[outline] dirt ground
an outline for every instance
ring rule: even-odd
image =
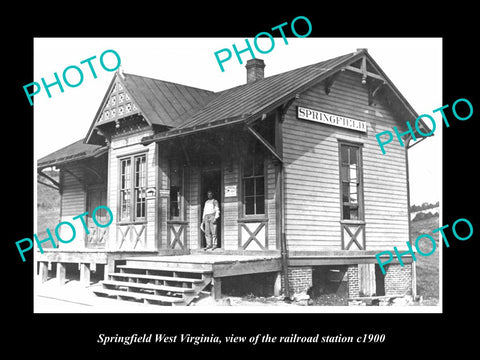
[[[63,285],[59,285],[54,277],[43,284],[36,284],[34,296],[34,313],[81,313],[86,312],[101,313],[149,312],[153,313],[165,311],[157,305],[149,305],[128,301],[123,301],[95,296],[92,288],[102,286],[98,283],[87,286],[83,285],[77,280],[72,280]],[[244,296],[225,296],[220,300],[215,301],[209,295],[205,295],[190,306],[199,307],[198,312],[213,307],[280,307],[292,310],[296,307],[303,307],[302,311],[308,311],[307,307],[315,312],[320,307],[343,307],[347,309],[351,309],[346,298],[333,294],[323,294],[313,299],[296,299],[286,302],[283,296],[255,296],[251,294]],[[389,306],[429,306],[436,305],[436,302],[424,301],[411,301],[406,303],[401,301],[389,304]]]

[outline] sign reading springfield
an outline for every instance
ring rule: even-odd
[[[337,115],[327,113],[302,107],[298,106],[297,109],[297,118],[302,119],[318,122],[325,124],[354,130],[364,132],[368,131],[367,130],[366,122]]]

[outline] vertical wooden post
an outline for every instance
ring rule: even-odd
[[[109,274],[108,264],[105,264],[104,267],[103,276],[103,280],[108,280],[108,272]]]
[[[82,284],[89,285],[90,283],[90,267],[88,263],[81,263],[80,266],[80,280]]]
[[[414,261],[412,261],[411,266],[411,273],[412,285],[411,283],[412,289],[412,295],[414,298],[414,300],[417,296],[417,288],[416,269],[416,262]]]
[[[58,262],[57,265],[56,278],[58,282],[60,285],[64,285],[66,281],[66,268],[64,263],[62,263]]]
[[[211,295],[215,301],[221,299],[222,295],[221,294],[221,278],[213,278],[212,281],[212,288]]]
[[[363,296],[371,296],[376,294],[375,268],[375,264],[358,264],[359,288],[360,294],[363,294]]]
[[[103,280],[108,280],[108,275],[109,273],[113,273],[115,270],[115,266],[114,259],[109,258],[108,260],[107,258],[107,264],[104,265],[104,269]]]
[[[39,262],[39,277],[42,283],[46,282],[48,278],[48,262]]]
[[[277,272],[275,278],[274,286],[273,293],[274,291],[274,296],[279,296],[281,295],[282,285],[282,272]]]
[[[282,219],[282,210],[281,187],[281,169],[282,165],[280,162],[276,162],[275,165],[275,211],[276,229],[275,233],[276,237],[276,249],[281,249]]]

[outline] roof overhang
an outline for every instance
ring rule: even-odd
[[[242,114],[241,116],[233,117],[211,122],[204,124],[191,127],[170,130],[168,131],[162,132],[142,138],[141,143],[144,145],[148,145],[154,142],[160,142],[170,140],[170,139],[189,135],[198,133],[199,132],[214,129],[216,129],[230,125],[246,122],[253,117],[249,114]]]
[[[418,114],[394,84],[383,71],[373,58],[369,54],[366,49],[362,49],[362,61],[362,65],[359,69],[357,68],[352,69],[352,66],[345,66],[344,69],[359,72],[363,74],[363,79],[367,79],[369,77],[379,80],[383,81],[382,85],[387,87],[395,97],[396,100],[398,101],[411,117],[412,118],[405,121],[412,120],[416,120],[419,116]],[[430,133],[430,129],[421,118],[418,123],[423,133]],[[363,65],[367,60],[376,72],[377,74],[366,71],[368,70]],[[421,134],[417,131],[415,126],[414,134],[420,138],[424,138],[429,137],[434,135],[425,136]],[[378,87],[373,91],[375,92],[380,88]]]
[[[85,160],[91,158],[97,158],[107,153],[109,148],[106,144],[105,146],[100,146],[96,149],[75,152],[63,156],[57,157],[53,157],[48,159],[44,161],[38,161],[37,166],[37,171],[40,171],[46,168],[56,166],[62,166],[75,161]],[[47,156],[46,158],[51,157]]]

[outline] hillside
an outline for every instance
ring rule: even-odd
[[[418,253],[416,265],[417,273],[417,294],[423,296],[424,302],[433,305],[438,303],[439,295],[439,232],[432,234],[432,230],[439,228],[439,216],[438,215],[411,222],[412,232],[411,234],[413,241],[421,234],[428,234],[434,237],[437,248],[435,252],[429,256],[422,256]],[[431,252],[432,246],[428,240],[419,242],[419,246],[423,253]]]
[[[439,207],[439,201],[435,202],[437,203],[429,203],[425,202],[420,205],[415,205],[415,204],[410,206],[410,211],[414,212],[431,209],[434,208]]]

